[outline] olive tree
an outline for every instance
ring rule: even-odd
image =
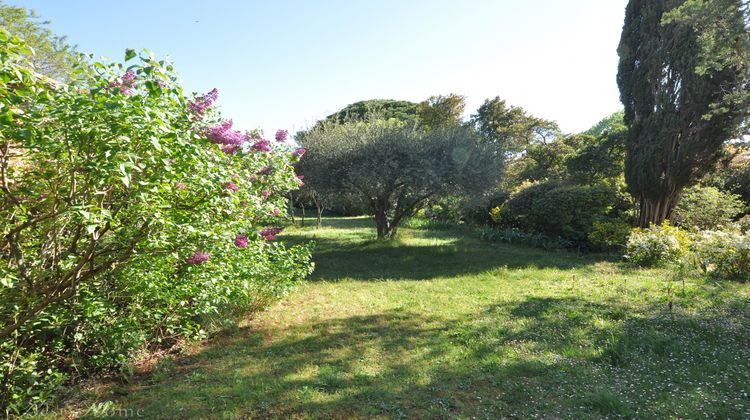
[[[490,149],[492,145],[482,144],[475,133],[469,128],[455,125],[435,128],[428,131],[398,122],[370,119],[366,121],[325,125],[304,136],[303,143],[311,162],[316,162],[315,169],[305,175],[322,190],[355,195],[366,204],[375,219],[378,239],[392,238],[403,220],[427,205],[428,201],[447,196],[471,197],[480,195],[498,184],[502,161]]]

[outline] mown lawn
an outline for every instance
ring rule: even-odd
[[[164,361],[152,373],[113,387],[99,396],[99,407],[136,410],[145,417],[264,418],[448,417],[452,418],[545,417],[587,418],[624,417],[750,418],[750,284],[692,279],[676,279],[669,288],[670,271],[635,269],[606,258],[481,242],[461,229],[403,229],[396,243],[375,243],[369,219],[360,218],[326,219],[324,229],[305,228],[290,231],[282,239],[292,241],[315,241],[316,274],[292,295],[235,329],[172,361]]]

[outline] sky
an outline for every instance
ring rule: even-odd
[[[536,116],[557,121],[564,132],[580,132],[621,108],[616,81],[618,43],[627,0],[280,0],[272,1],[210,0],[5,0],[10,4],[32,8],[49,23],[55,34],[64,35],[81,51],[121,62],[126,48],[148,49],[173,61],[187,91],[204,92],[217,87],[222,116],[233,119],[238,129],[260,128],[271,134],[278,129],[300,130],[353,102],[368,99],[397,99],[418,102],[434,95],[454,93],[466,96],[466,116],[474,112],[485,99],[499,96],[512,105],[521,106]]]

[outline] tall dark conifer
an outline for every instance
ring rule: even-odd
[[[738,135],[738,129],[743,113],[739,107],[724,109],[720,113],[712,112],[717,104],[725,104],[724,97],[747,87],[742,70],[733,65],[706,69],[701,54],[705,40],[699,27],[685,20],[663,19],[666,13],[684,4],[686,0],[630,0],[627,6],[626,15],[618,51],[620,59],[617,80],[625,110],[625,121],[629,129],[626,141],[627,157],[625,167],[625,175],[629,190],[640,202],[639,225],[660,224],[673,215],[674,209],[683,189],[713,167],[720,157],[723,143]],[[714,39],[710,42],[733,43],[734,39]],[[736,0],[737,8],[741,8],[741,0]],[[745,30],[740,36],[748,36]]]

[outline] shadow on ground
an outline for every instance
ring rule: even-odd
[[[565,251],[548,251],[511,245],[484,242],[469,234],[468,228],[447,230],[433,229],[401,229],[401,238],[390,242],[376,240],[371,220],[364,218],[339,218],[324,221],[324,228],[320,230],[312,228],[283,235],[283,240],[292,243],[313,241],[316,245],[313,253],[316,269],[310,280],[338,280],[348,278],[358,280],[403,279],[420,280],[476,274],[502,268],[555,268],[564,270],[611,260],[610,256],[580,255]],[[331,228],[336,228],[336,235],[331,235]],[[373,231],[370,238],[369,230]]]
[[[734,357],[748,357],[747,336],[709,316],[699,318],[666,316],[664,310],[653,308],[651,316],[626,317],[627,308],[597,305],[575,298],[531,298],[487,306],[476,318],[442,319],[402,311],[272,326],[259,325],[215,340],[204,352],[181,361],[169,372],[123,388],[123,406],[140,408],[148,417],[245,416],[265,418],[289,417],[336,418],[389,417],[461,417],[498,418],[502,416],[521,417],[544,413],[546,417],[595,418],[605,416],[678,416],[699,409],[710,417],[735,417],[738,402],[725,397],[747,389],[747,370],[724,376],[722,388],[714,390],[700,383],[713,373],[732,365]],[[716,353],[719,345],[732,356],[718,360]],[[679,372],[682,362],[692,363],[690,372]]]

